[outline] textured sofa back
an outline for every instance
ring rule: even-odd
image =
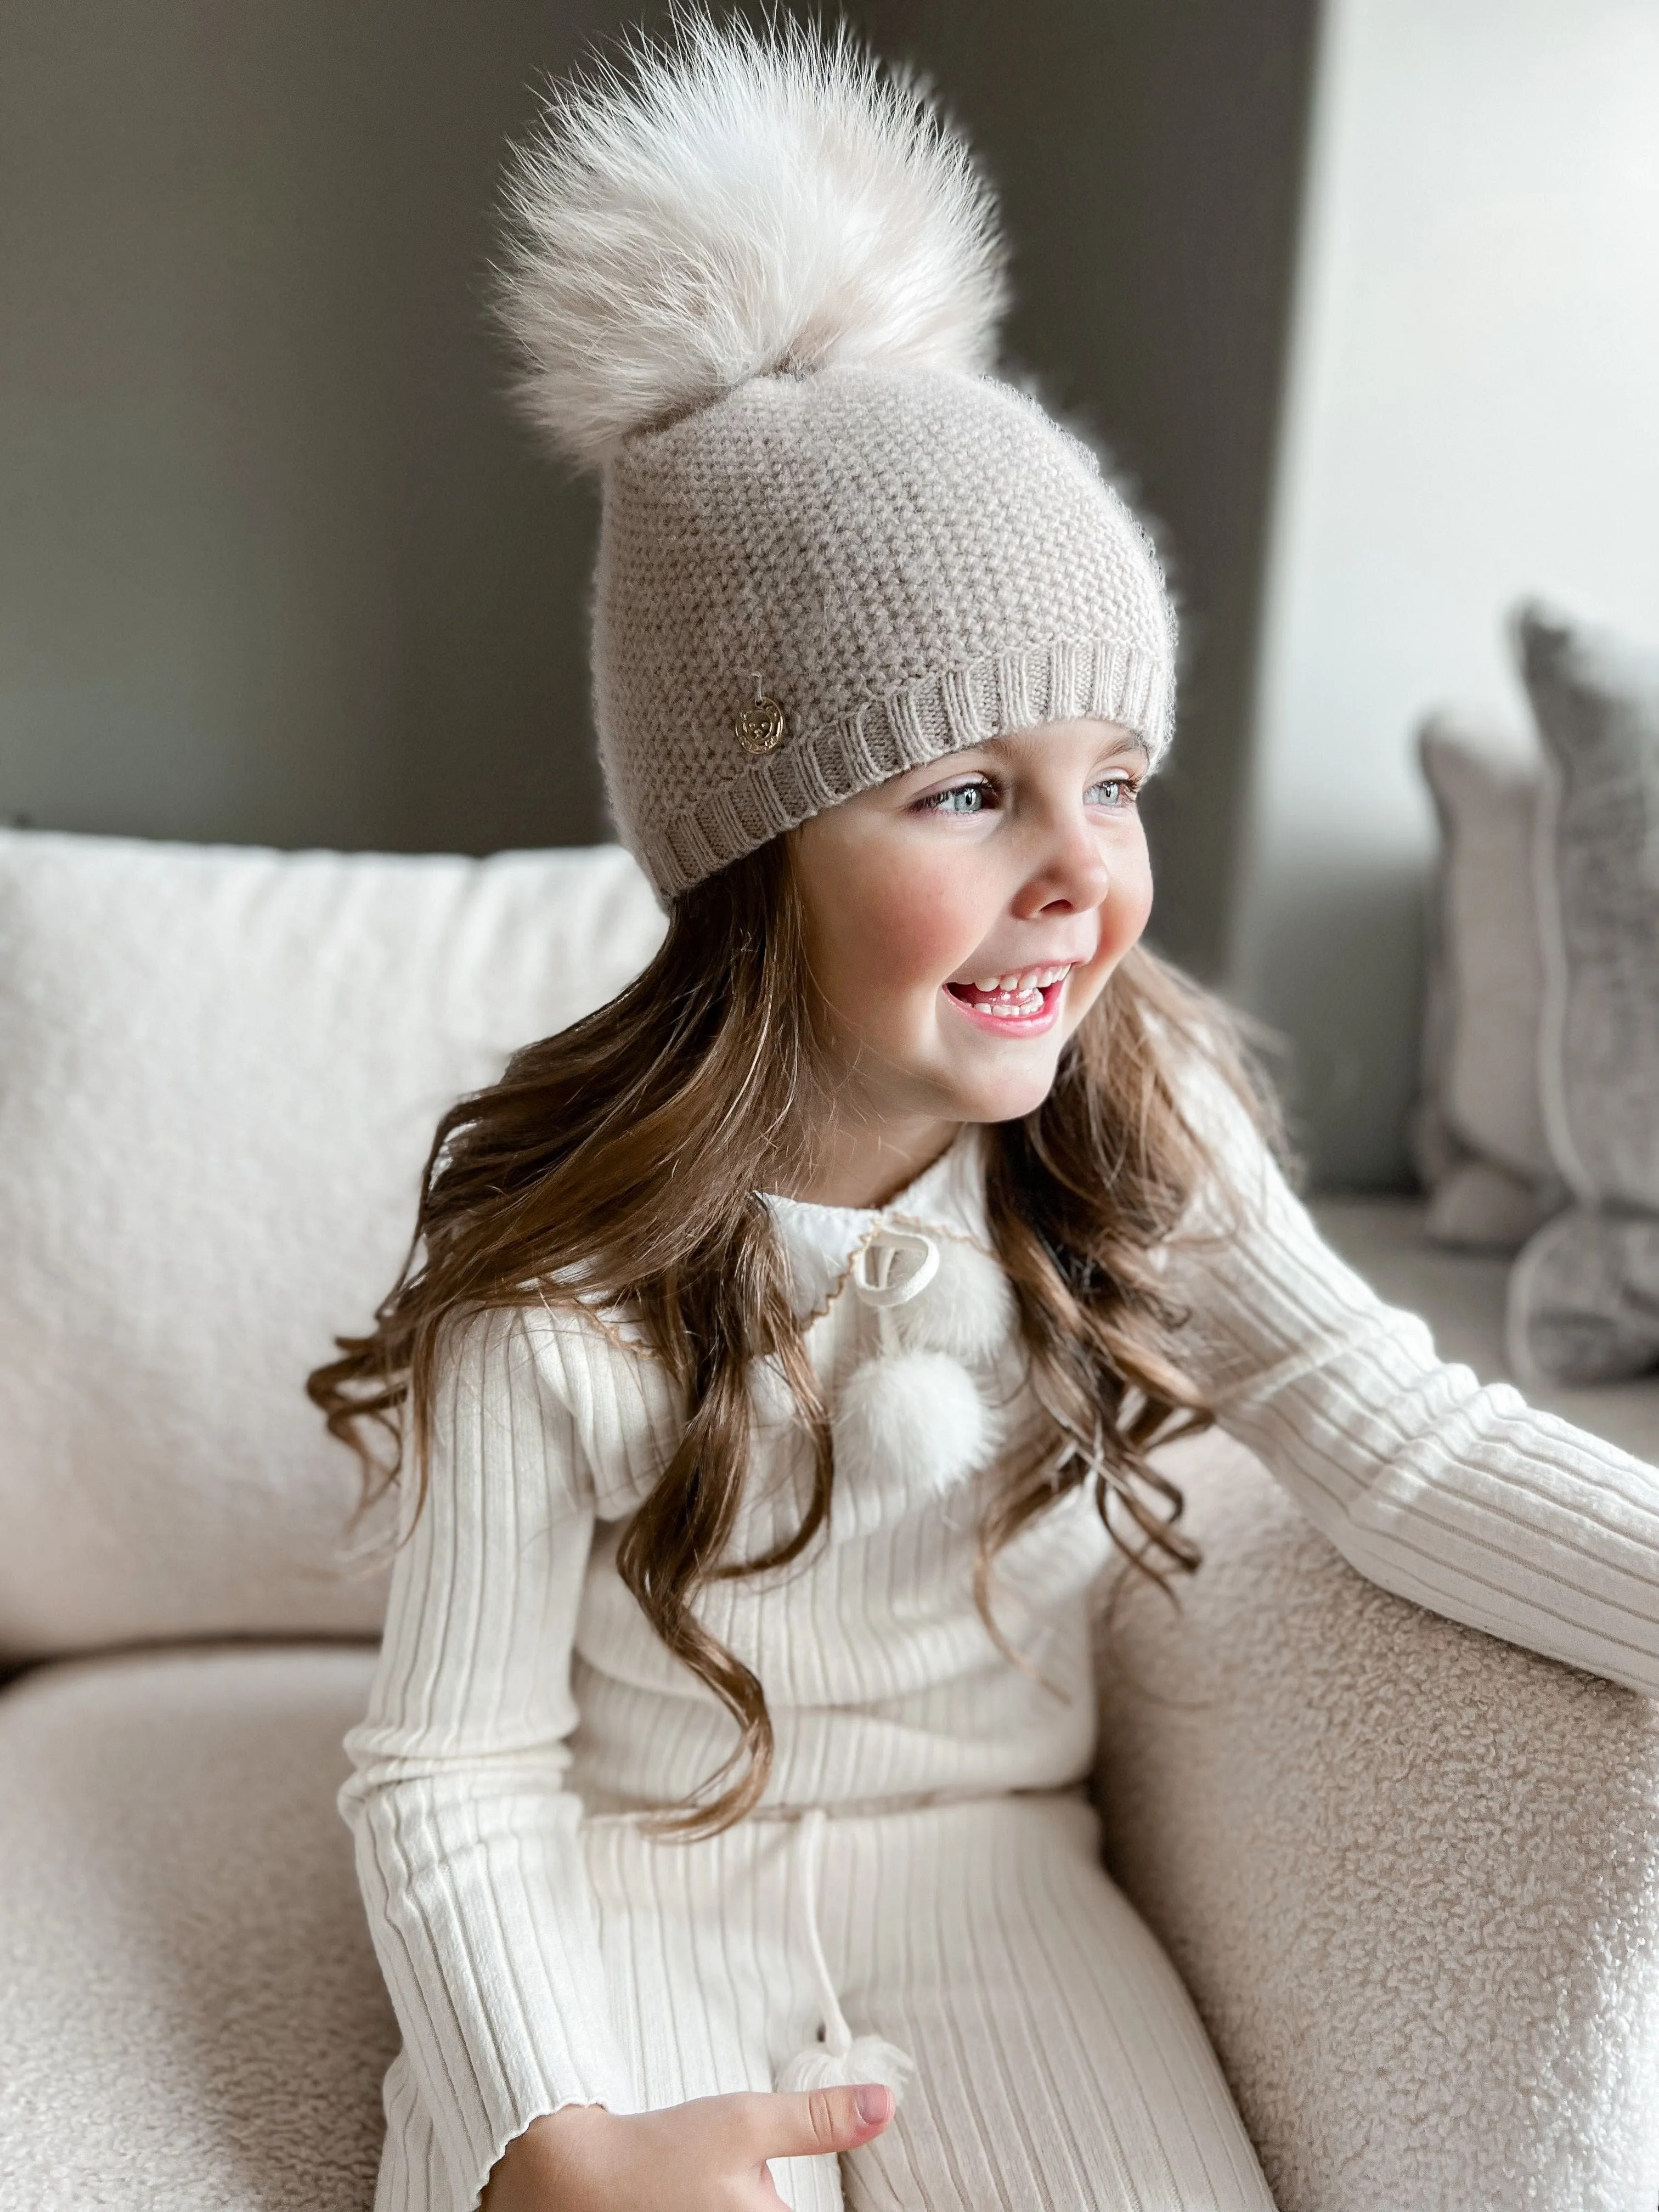
[[[275,853],[0,830],[0,1660],[177,1636],[374,1633],[383,1599],[374,1528],[346,1529],[356,1485],[350,1455],[325,1437],[302,1383],[339,1333],[362,1329],[404,1255],[421,1170],[438,1115],[459,1094],[495,1079],[509,1051],[601,1004],[644,965],[660,938],[662,920],[634,862],[617,848],[470,859]]]

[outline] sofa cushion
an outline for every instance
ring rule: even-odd
[[[493,1079],[510,1050],[600,1004],[641,967],[660,938],[662,919],[633,860],[616,848],[472,860],[193,848],[0,830],[0,1660],[173,1636],[373,1632],[383,1603],[380,1577],[343,1565],[356,1480],[349,1454],[327,1438],[302,1383],[340,1332],[362,1329],[404,1256],[421,1166],[439,1113],[459,1093]]]
[[[333,1805],[347,1767],[340,1738],[365,1707],[373,1653],[360,1647],[195,1650],[60,1662],[35,1670],[0,1697],[0,2125],[3,2203],[51,2212],[167,2206],[168,2212],[367,2212],[383,2129],[379,2083],[398,2041],[357,1896],[349,1837]]]

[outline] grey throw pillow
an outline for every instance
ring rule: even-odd
[[[1575,1204],[1533,1237],[1512,1268],[1509,1297],[1511,1363],[1527,1380],[1534,1376],[1588,1383],[1638,1376],[1659,1364],[1659,1215],[1613,1214]]]
[[[1540,1067],[1544,1118],[1551,1150],[1576,1204],[1535,1237],[1511,1274],[1510,1352],[1518,1367],[1573,1381],[1607,1380],[1659,1365],[1659,655],[1532,605],[1516,616],[1516,641],[1549,769],[1538,850],[1539,913],[1545,965]]]

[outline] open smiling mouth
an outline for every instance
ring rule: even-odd
[[[1046,1028],[1058,1017],[1060,1003],[1072,963],[1034,968],[1015,974],[947,983],[945,988],[957,1005],[987,1027],[1027,1035]]]

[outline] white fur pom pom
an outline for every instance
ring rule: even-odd
[[[919,1352],[874,1358],[854,1370],[842,1388],[833,1418],[833,1443],[838,1474],[844,1474],[854,1492],[883,1490],[940,1495],[988,1456],[994,1431],[990,1413],[973,1379],[957,1362],[939,1352]]]
[[[855,2038],[843,2055],[837,2057],[823,2043],[805,2047],[787,2061],[775,2076],[775,2087],[781,2092],[811,2091],[819,2088],[878,2082],[892,2090],[896,2105],[901,2099],[905,2084],[915,2069],[915,2060],[901,2048],[873,2035]]]
[[[764,33],[696,15],[682,19],[667,45],[636,41],[628,76],[604,68],[555,92],[538,133],[518,150],[507,189],[512,233],[497,308],[528,366],[518,389],[528,414],[569,459],[598,467],[629,434],[708,404],[756,374],[843,363],[906,362],[978,372],[988,367],[1006,294],[992,193],[915,79],[886,72],[843,31],[830,38],[787,19]]]
[[[926,1295],[900,1310],[896,1319],[907,1344],[948,1353],[961,1360],[988,1360],[1008,1340],[1015,1326],[1012,1294],[1003,1267],[992,1255],[954,1238],[941,1238],[939,1270]]]

